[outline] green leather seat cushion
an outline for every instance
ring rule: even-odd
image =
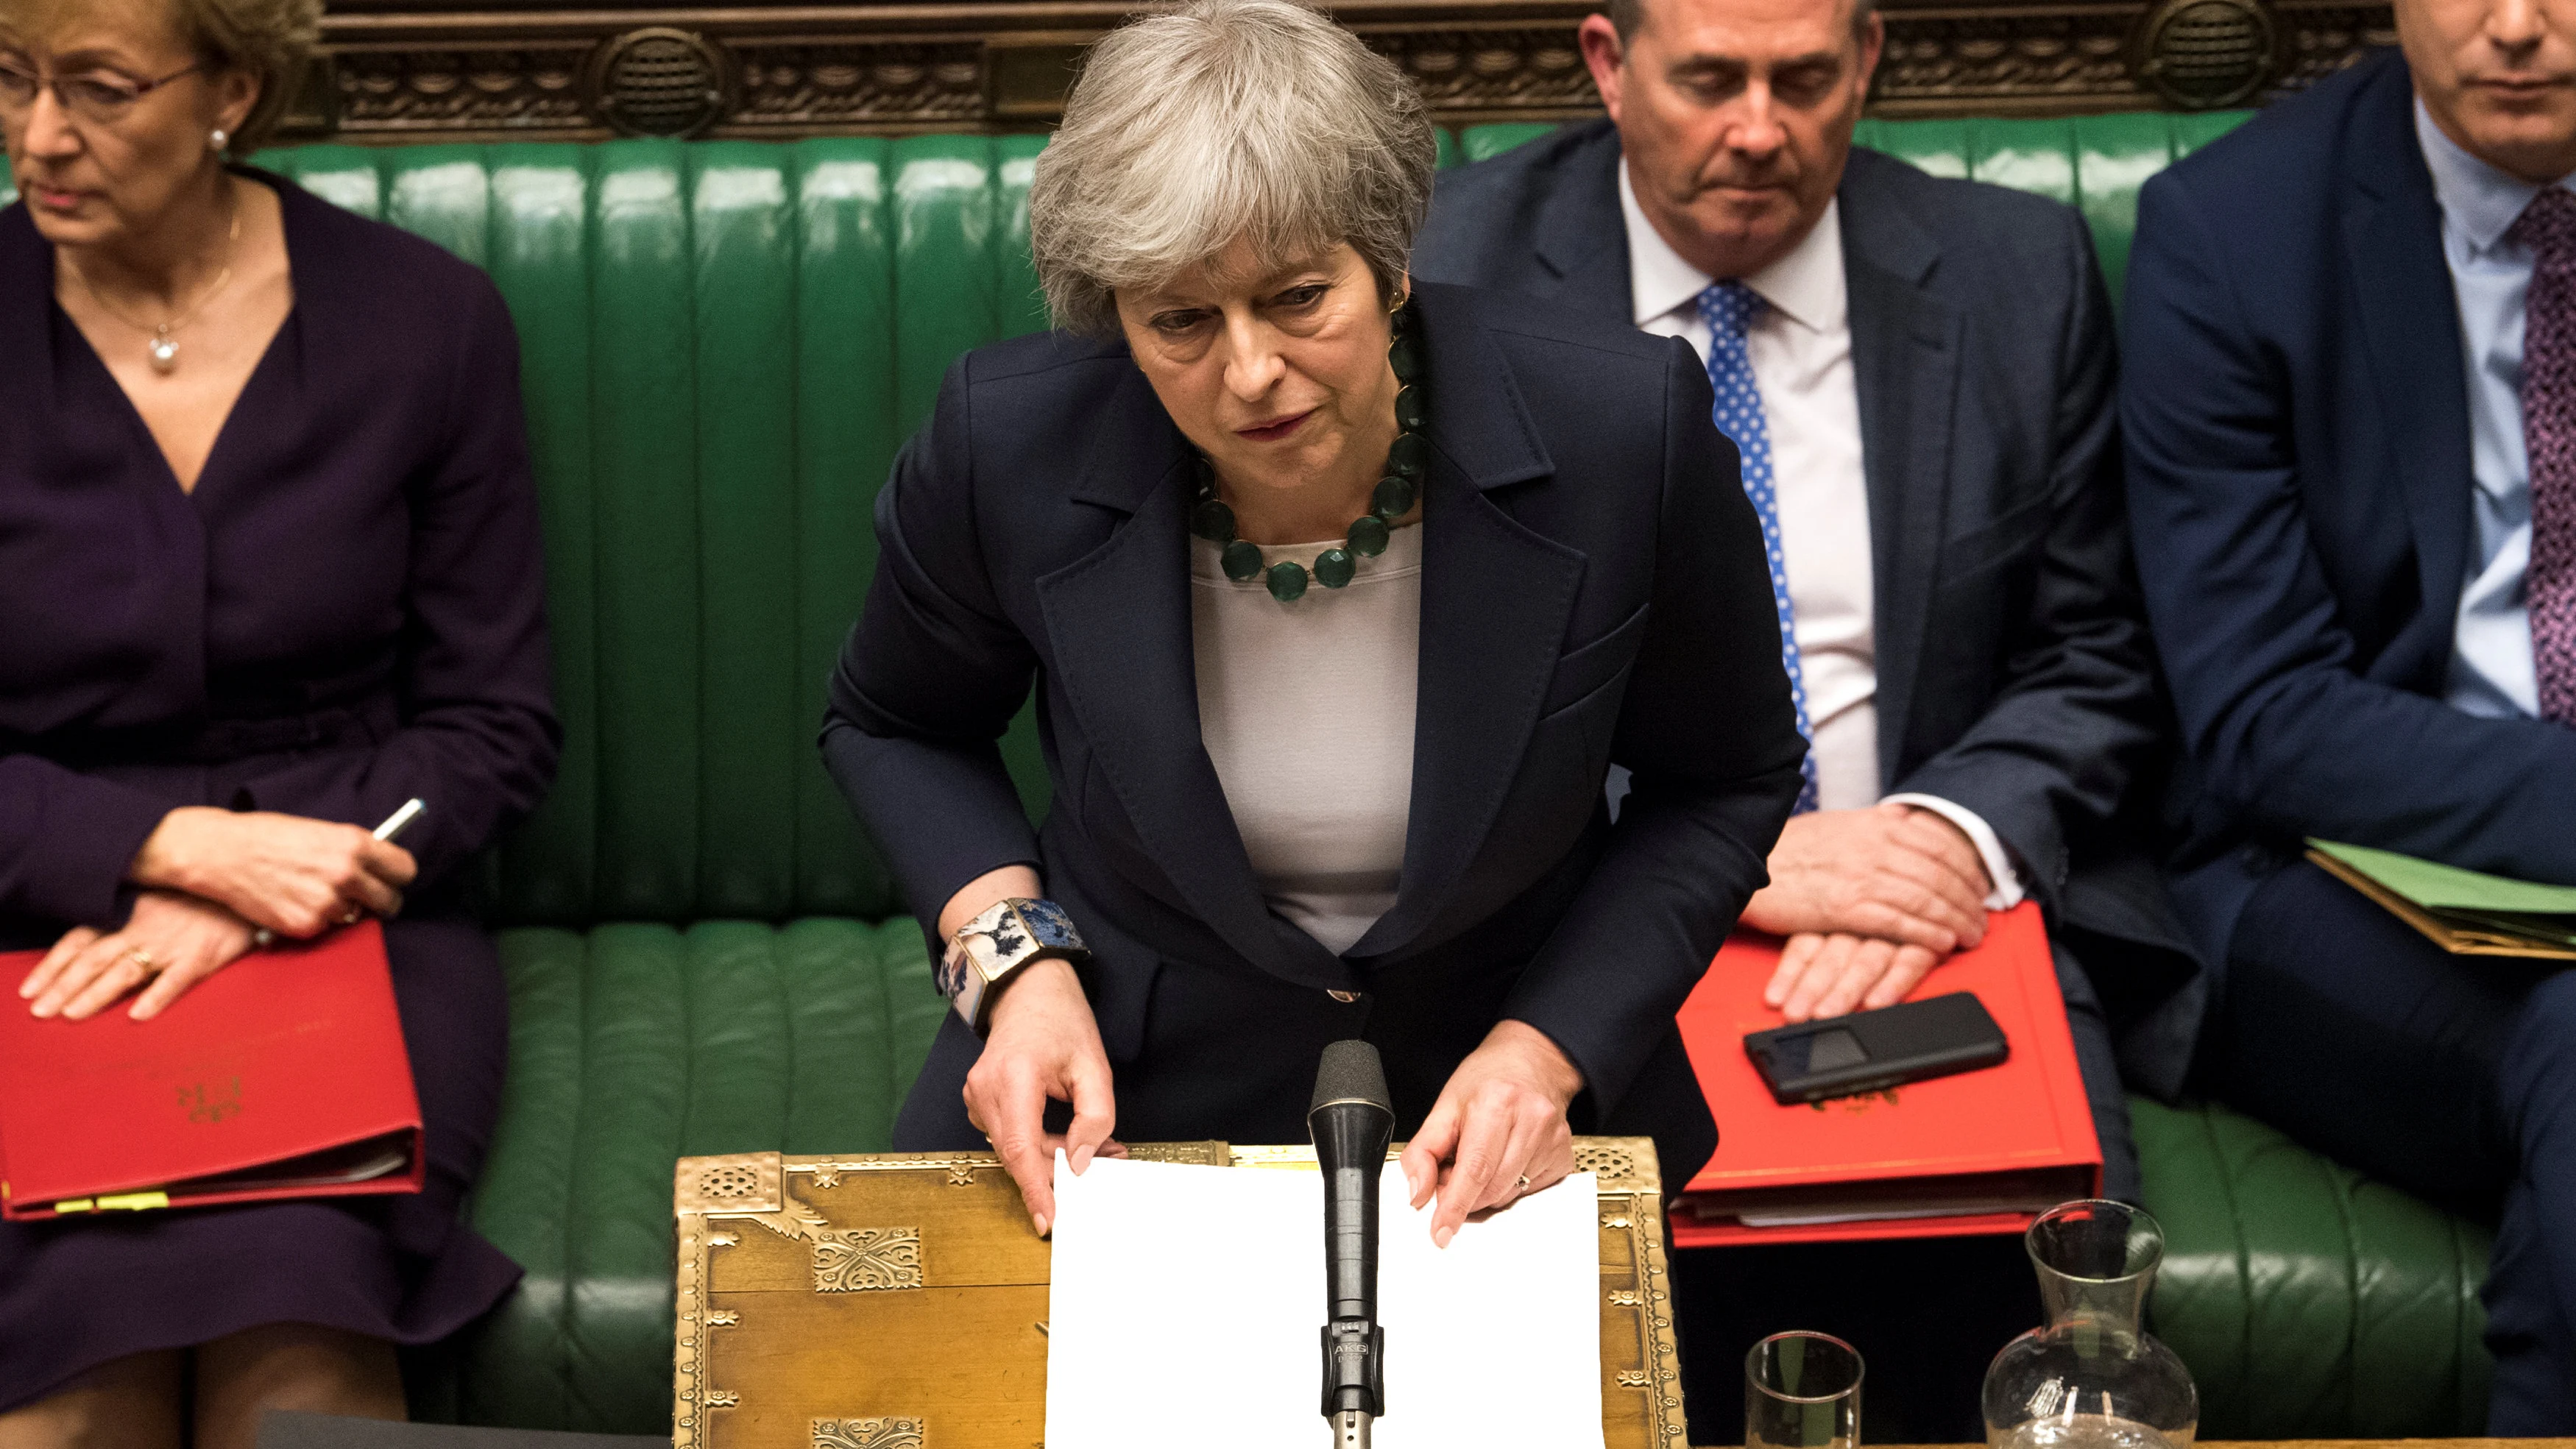
[[[2201,1390],[2204,1438],[2449,1437],[2482,1433],[2492,1364],[2480,1340],[2484,1320],[2478,1297],[2493,1243],[2493,1232],[2307,1151],[2269,1127],[2214,1105],[2173,1108],[2133,1097],[2132,1113],[2148,1207],[2168,1233],[2167,1257],[2150,1307],[2151,1329],[2183,1355]]]
[[[608,925],[586,932],[520,927],[499,934],[511,998],[511,1063],[501,1123],[471,1210],[473,1224],[527,1270],[521,1288],[448,1355],[425,1356],[415,1391],[433,1412],[471,1422],[610,1432],[668,1432],[673,1348],[672,1164],[679,1156],[773,1150],[816,1153],[887,1150],[895,1113],[947,1009],[933,987],[921,932],[909,917],[878,923],[811,917],[780,926],[738,921]]]

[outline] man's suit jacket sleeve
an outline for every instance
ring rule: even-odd
[[[925,932],[935,938],[939,914],[957,890],[991,869],[1039,861],[1036,839],[999,752],[998,741],[1027,696],[1035,668],[1035,652],[1002,610],[976,524],[967,358],[952,365],[928,422],[899,456],[874,510],[880,555],[868,596],[833,678],[821,742],[827,768],[883,852]]]
[[[1795,727],[1758,525],[1739,482],[1732,448],[1710,423],[1711,388],[1687,345],[1676,340],[1666,378],[1666,464],[1655,582],[1640,648],[1626,683],[1610,757],[1632,771],[1632,788],[1605,852],[1582,891],[1518,983],[1504,1013],[1544,1031],[1580,1068],[1596,1103],[1616,1103],[1671,1031],[1673,1018],[1724,940],[1751,894],[1767,882],[1766,858],[1796,798],[1806,745]]]
[[[2018,624],[2002,686],[1971,729],[1895,783],[1892,793],[1921,793],[1951,801],[1979,815],[2021,859],[2024,888],[2052,907],[2069,871],[2069,825],[2106,823],[2119,809],[2145,757],[2158,743],[2159,702],[2134,578],[2118,476],[2114,341],[2107,297],[2084,224],[2073,211],[2060,209],[2063,235],[2055,249],[2067,272],[2058,294],[2067,298],[2049,372],[2056,401],[2046,495],[2030,507],[2046,510],[2037,545],[2041,557],[2027,613]],[[1944,584],[1963,582],[1944,559]],[[1990,525],[2009,530],[2009,516]]]
[[[2365,678],[2307,517],[2306,498],[2334,493],[2339,480],[2305,473],[2293,439],[2288,379],[2278,353],[2255,333],[2221,247],[2188,192],[2168,173],[2143,190],[2126,313],[2123,400],[2130,500],[2148,606],[2190,749],[2214,803],[2259,830],[2292,840],[2307,834],[2385,848],[2542,882],[2575,882],[2576,730],[2543,721],[2473,718],[2435,698]],[[2424,346],[2456,347],[2456,338],[2431,337]],[[2392,512],[2384,526],[2405,529],[2404,516]]]

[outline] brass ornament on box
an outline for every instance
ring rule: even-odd
[[[811,1449],[926,1449],[926,1429],[923,1419],[910,1417],[873,1417],[848,1419],[816,1419],[811,1422]]]
[[[1043,1439],[1051,1245],[1033,1233],[1016,1185],[992,1154],[859,1154],[816,1157],[760,1153],[681,1159],[674,1167],[676,1248],[672,1449],[950,1449],[959,1445],[1032,1445]],[[1642,1139],[1576,1138],[1578,1169],[1597,1173],[1604,1449],[1682,1449],[1686,1441],[1670,1274],[1652,1146]],[[815,1246],[861,1243],[911,1254],[922,1280],[909,1291],[853,1291],[815,1280]],[[1314,1172],[1312,1148],[1203,1142],[1129,1143],[1132,1159],[1244,1170]],[[960,1376],[960,1343],[970,1344],[974,1373]],[[931,1321],[951,1326],[950,1337],[922,1330]]]

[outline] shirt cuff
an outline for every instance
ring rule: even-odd
[[[2010,855],[1994,830],[1975,812],[1946,799],[1922,793],[1900,793],[1886,797],[1887,801],[1921,808],[1937,813],[1968,836],[1978,853],[1993,886],[1984,903],[1989,911],[2009,910],[2020,903],[2026,894]]]

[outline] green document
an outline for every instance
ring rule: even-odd
[[[2530,917],[2576,917],[2576,887],[2535,884],[2463,869],[2379,849],[2312,839],[2307,843],[2403,899],[2429,911],[2513,918],[2512,930],[2539,929],[2555,936],[2576,931],[2576,919],[2533,922]]]

